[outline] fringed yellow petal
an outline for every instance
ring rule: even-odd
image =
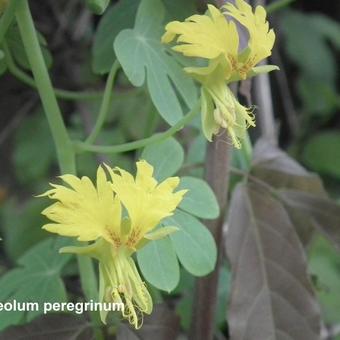
[[[152,232],[145,234],[145,236],[144,237],[149,240],[156,240],[161,239],[179,230],[179,228],[175,226],[169,226],[165,227],[162,227]]]
[[[137,163],[137,171],[135,182],[130,177],[126,181],[126,175],[120,171],[118,174],[111,171],[112,187],[114,191],[126,209],[131,223],[129,234],[127,237],[127,246],[134,249],[139,241],[145,236],[143,235],[153,229],[162,219],[171,215],[182,199],[185,191],[173,193],[174,189],[179,185],[179,178],[169,178],[159,184],[153,177],[153,167],[145,161],[142,160]]]
[[[210,59],[218,58],[221,54],[228,58],[228,55],[237,55],[239,41],[237,31],[233,22],[228,22],[220,11],[215,7],[211,5],[208,5],[208,15],[194,15],[186,19],[185,22],[174,21],[167,24],[165,28],[166,32],[162,38],[162,43],[168,43],[172,41],[177,37],[177,43],[181,43],[172,48],[186,56],[199,57]]]
[[[111,187],[111,183],[107,181],[105,173],[100,166],[97,172],[97,186],[96,188],[88,177],[83,177],[80,179],[72,175],[64,175],[60,177],[69,187],[52,184],[53,189],[48,190],[44,195],[58,202],[51,205],[41,213],[55,223],[46,224],[43,228],[51,232],[66,236],[76,237],[81,241],[91,241],[101,237],[118,246],[119,240],[121,217],[121,205],[119,199],[115,197]]]
[[[149,163],[143,160],[136,162],[137,167],[136,180],[136,185],[142,187],[146,190],[152,190],[156,187],[157,183],[157,182],[153,177],[152,178],[154,169],[153,168]]]
[[[176,39],[176,44],[172,48],[176,51],[188,57],[198,57],[210,60],[209,67],[188,67],[184,69],[201,83],[201,78],[214,71],[212,66],[217,63],[223,66],[223,72],[225,80],[229,83],[234,81],[243,80],[254,75],[253,68],[262,60],[271,55],[271,51],[275,40],[275,35],[272,29],[269,29],[269,25],[266,19],[266,10],[261,6],[257,6],[254,12],[249,4],[243,0],[236,0],[235,4],[229,3],[222,7],[222,12],[212,5],[208,5],[208,10],[206,14],[202,15],[193,15],[187,18],[184,22],[174,21],[167,24],[165,28],[166,32],[162,39],[162,43],[169,43]],[[236,22],[244,26],[249,32],[249,39],[247,47],[239,52],[239,35]]]
[[[224,14],[235,19],[247,29],[249,33],[249,40],[248,44],[249,52],[245,61],[244,59],[239,67],[239,71],[244,74],[244,79],[248,72],[260,61],[270,56],[275,40],[275,35],[272,29],[269,30],[269,24],[266,20],[266,10],[261,6],[257,6],[253,13],[252,7],[243,0],[237,0],[235,5],[229,3],[222,8],[225,9]]]

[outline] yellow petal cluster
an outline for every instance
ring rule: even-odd
[[[193,15],[186,19],[185,22],[180,22],[176,21],[168,23],[165,28],[166,32],[162,38],[162,43],[169,43],[178,36],[177,41],[180,44],[173,47],[174,50],[190,57],[200,57],[210,59],[214,59],[223,54],[227,59],[229,54],[236,55],[238,50],[239,39],[235,23],[232,21],[227,21],[222,13],[218,9],[211,5],[208,5],[208,15]]]
[[[255,120],[251,110],[241,105],[227,87],[230,83],[252,77],[260,73],[269,72],[278,68],[274,65],[264,66],[255,66],[262,60],[270,55],[276,36],[266,20],[266,10],[261,6],[257,6],[255,10],[243,0],[236,0],[235,5],[230,3],[224,6],[220,10],[209,4],[207,14],[190,16],[184,22],[174,21],[167,24],[161,41],[166,44],[176,41],[172,49],[188,57],[202,58],[206,60],[206,65],[202,67],[186,67],[185,71],[198,81],[202,85],[201,94],[202,122],[204,134],[209,141],[222,128],[227,129],[235,147],[241,148],[240,140],[245,135],[246,127],[255,126]],[[236,25],[243,26],[248,32],[249,37],[247,46],[241,50],[239,31]]]
[[[242,0],[236,0],[236,5],[229,3],[222,7],[225,16],[234,18],[236,20],[248,30],[249,36],[248,48],[247,48],[239,54],[237,58],[232,61],[235,65],[234,72],[239,72],[241,79],[246,79],[252,68],[262,60],[270,56],[275,40],[275,33],[271,28],[269,31],[269,24],[266,20],[266,10],[261,6],[257,6],[254,13],[249,4]]]
[[[152,306],[152,300],[148,291],[140,276],[133,260],[130,255],[150,240],[160,238],[177,230],[173,227],[167,227],[151,231],[166,217],[172,215],[184,196],[186,190],[174,192],[180,181],[178,177],[170,177],[159,184],[153,176],[153,168],[147,161],[142,160],[137,163],[137,173],[135,178],[128,172],[119,168],[99,167],[97,172],[96,185],[87,177],[78,178],[72,175],[64,175],[60,177],[66,185],[51,184],[52,188],[40,196],[46,196],[56,201],[41,213],[54,222],[43,225],[43,229],[63,236],[76,237],[80,241],[96,241],[84,247],[67,247],[60,250],[64,252],[70,252],[91,256],[99,260],[100,286],[100,302],[122,302],[125,306],[123,316],[138,329],[141,325],[143,313],[151,314]],[[101,317],[104,323],[107,315],[102,311]]]

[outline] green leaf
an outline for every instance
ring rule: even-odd
[[[185,0],[187,1],[179,0],[163,0],[163,3],[166,9],[166,13],[165,22],[167,23],[170,21],[176,20],[183,21],[188,17],[192,15],[197,12],[196,4],[196,0]]]
[[[193,177],[182,177],[178,190],[186,189],[189,190],[184,196],[182,201],[179,206],[182,209],[198,217],[208,219],[216,219],[219,215],[219,207],[215,196],[212,190],[208,184],[204,180]]]
[[[268,189],[258,184],[248,184],[238,184],[233,194],[231,202],[226,240],[226,249],[232,270],[232,289],[228,314],[230,332],[235,339],[251,340],[256,339],[279,339],[318,340],[320,332],[320,320],[319,309],[307,272],[307,266],[304,252],[297,235],[283,206],[272,194]]]
[[[281,18],[281,26],[285,41],[285,50],[288,56],[299,68],[300,77],[297,81],[297,90],[302,100],[304,112],[321,115],[330,114],[336,107],[336,103],[331,98],[337,95],[336,85],[337,69],[337,63],[336,56],[329,42],[332,42],[335,47],[340,48],[340,27],[339,23],[326,16],[318,14],[314,15],[310,13],[306,14],[298,11],[289,10],[284,13]],[[320,67],[320,60],[322,60],[323,67]]]
[[[338,96],[335,85],[324,82],[322,79],[314,79],[308,74],[302,74],[300,78],[297,81],[297,91],[300,97],[303,104],[303,110],[307,113],[313,114],[317,116],[324,117],[330,117],[338,106]]]
[[[143,248],[137,252],[138,263],[141,271],[145,279],[154,286],[159,289],[169,292],[173,290],[177,285],[179,281],[179,266],[175,251],[169,237],[167,237],[160,240],[150,242]]]
[[[45,218],[41,215],[41,211],[46,207],[46,201],[33,198],[24,203],[19,203],[13,200],[10,200],[1,207],[1,228],[4,236],[3,243],[4,249],[7,256],[12,262],[16,262],[28,249],[48,236],[48,234],[40,228],[44,224]]]
[[[180,262],[187,271],[196,276],[202,276],[211,272],[215,267],[217,256],[216,244],[212,235],[206,227],[196,218],[184,212],[178,211],[173,215],[164,220],[163,224],[170,224],[175,226],[180,230],[170,235],[171,239]]]
[[[316,276],[317,280],[316,284],[317,292],[323,311],[323,316],[326,322],[333,323],[340,323],[340,317],[339,313],[340,307],[340,260],[338,252],[332,248],[330,243],[325,240],[324,238],[318,237],[313,242],[310,247],[309,256],[309,271]]]
[[[182,147],[179,142],[173,138],[170,138],[160,143],[150,145],[145,148],[142,153],[141,158],[149,162],[154,168],[154,176],[157,180],[161,181],[175,174],[181,167],[183,163],[184,157],[184,151]]]
[[[128,28],[132,28],[134,23],[135,17],[140,0],[121,0],[109,9],[100,20],[95,36],[92,51],[93,60],[92,61],[92,66],[95,73],[101,74],[108,73],[116,57],[113,48],[113,43],[118,33],[122,30]]]
[[[315,14],[313,15],[309,15],[309,17],[312,22],[315,29],[319,31],[319,34],[329,41],[338,49],[340,49],[340,26],[338,21],[334,20],[328,16],[321,14]]]
[[[140,3],[140,0],[121,0],[108,9],[101,19],[96,32],[92,49],[92,67],[94,72],[98,74],[108,73],[116,57],[113,47],[114,40],[120,31],[127,28],[133,28],[138,7]],[[192,0],[186,0],[183,4],[183,0],[163,0],[166,10],[166,22],[177,19],[179,20],[183,20],[195,12],[195,2]]]
[[[30,66],[22,40],[20,34],[19,30],[17,25],[11,25],[6,35],[6,41],[11,52],[16,62],[22,67],[30,71]],[[47,44],[45,38],[37,31],[39,41],[41,46],[44,59],[47,66],[49,69],[52,65],[52,56],[47,48]]]
[[[319,28],[321,23],[319,17],[323,17],[322,15],[315,15],[305,14],[298,11],[289,10],[281,17],[281,26],[286,39],[286,50],[290,58],[301,68],[303,72],[317,78],[322,79],[326,82],[333,82],[337,74],[333,72],[336,70],[336,62],[335,57],[327,43],[327,39],[334,37],[327,36],[328,30],[321,31]],[[336,23],[329,19],[324,17],[324,22],[329,21],[333,23],[335,28]],[[320,60],[322,60],[324,66],[320,68]],[[339,24],[337,30],[339,35],[340,29]]]
[[[306,165],[314,171],[337,178],[340,178],[340,136],[338,132],[334,130],[320,133],[315,135],[310,139],[306,142],[303,152],[303,160]]]
[[[21,257],[18,262],[19,267],[8,272],[0,278],[0,301],[4,302],[16,300],[18,302],[35,302],[40,304],[38,311],[14,311],[3,313],[0,319],[0,330],[12,325],[18,324],[23,321],[28,322],[37,316],[43,313],[42,303],[47,302],[67,302],[67,297],[65,287],[60,276],[62,270],[72,256],[68,255],[62,255],[58,254],[58,250],[71,242],[67,239],[63,239],[55,237],[44,241],[32,248]]]
[[[186,163],[191,164],[203,163],[205,159],[206,153],[207,141],[203,135],[199,134],[198,136],[193,139],[188,150],[187,156]]]
[[[31,185],[41,180],[46,174],[53,161],[55,161],[55,150],[47,122],[42,111],[40,111],[25,119],[25,120],[16,132],[15,138],[14,155],[15,172],[20,182]]]
[[[115,99],[112,104],[113,119],[117,116],[115,113],[119,112],[119,130],[127,136],[129,140],[134,140],[141,139],[154,132],[154,128],[160,118],[150,99],[145,91],[139,91],[131,95],[127,95],[121,96]],[[136,114],[138,115],[138,119],[136,119]]]
[[[118,35],[114,43],[114,49],[125,73],[133,85],[140,87],[146,82],[150,93],[151,98],[155,106],[163,118],[171,125],[175,124],[183,115],[183,112],[179,98],[177,96],[177,92],[180,94],[187,107],[192,107],[196,101],[197,95],[195,86],[192,80],[186,75],[177,61],[166,52],[166,47],[162,45],[160,41],[164,29],[162,22],[165,13],[164,8],[160,0],[142,0],[138,10],[134,29],[129,29],[121,31]]]
[[[192,140],[188,147],[185,163],[185,167],[189,170],[186,174],[196,177],[203,177],[204,169],[204,162],[206,153],[207,141],[203,134],[200,134]]]

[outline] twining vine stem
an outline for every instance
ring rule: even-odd
[[[120,66],[118,61],[116,60],[113,64],[110,70],[105,89],[100,109],[97,120],[93,129],[90,134],[86,140],[86,143],[91,143],[95,142],[105,122],[105,120],[109,111],[112,98],[113,86],[115,77]]]
[[[10,73],[22,82],[27,85],[33,88],[37,88],[35,81],[15,64],[10,51],[5,42],[3,46],[5,52],[5,56],[6,64]],[[54,88],[54,92],[56,97],[66,100],[97,100],[102,98],[102,92],[94,92],[76,91],[72,91]]]
[[[170,137],[180,130],[192,120],[199,112],[199,101],[194,106],[183,118],[170,128],[164,132],[158,133],[146,138],[131,142],[118,145],[97,145],[89,144],[86,142],[75,141],[74,145],[76,152],[86,151],[90,152],[101,153],[117,153],[130,151],[138,149],[157,142],[160,142]]]

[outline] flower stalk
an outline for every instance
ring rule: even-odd
[[[194,106],[183,118],[170,128],[164,132],[158,133],[146,138],[118,145],[96,145],[90,144],[86,142],[76,141],[74,143],[74,147],[77,153],[84,152],[84,151],[96,153],[117,153],[126,152],[139,149],[151,144],[155,143],[160,142],[170,137],[182,129],[186,125],[193,120],[195,116],[199,113],[199,101]]]

